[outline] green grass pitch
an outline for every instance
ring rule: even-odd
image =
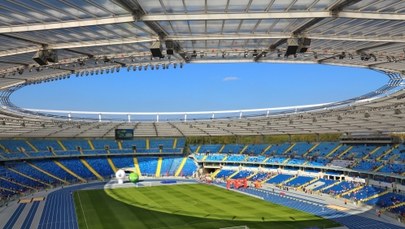
[[[281,229],[296,228],[327,228],[339,226],[337,223],[303,212],[292,209],[214,186],[199,184],[184,184],[178,185],[159,186],[136,188],[128,188],[101,190],[89,190],[75,192],[74,197],[79,226],[81,229],[94,228],[131,228],[136,229],[151,228],[216,228],[245,225],[251,228]]]

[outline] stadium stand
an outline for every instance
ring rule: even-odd
[[[275,176],[268,180],[266,183],[276,184],[280,184],[294,177],[293,175],[283,174],[279,174]]]
[[[297,187],[302,185],[306,184],[311,181],[314,180],[314,177],[298,176],[292,180],[289,181],[285,183],[285,186]]]
[[[84,166],[79,159],[60,159],[58,161],[74,173],[81,177],[85,179],[93,180],[96,179],[95,175]]]
[[[249,144],[244,152],[246,154],[253,154],[255,155],[262,154],[265,149],[270,145],[267,144],[250,144],[250,146]]]
[[[153,176],[155,176],[157,167],[157,157],[139,157],[138,159],[139,165],[142,175]]]
[[[228,170],[224,169],[220,171],[216,176],[216,178],[227,178],[233,174],[234,172],[235,174],[235,170]]]
[[[115,174],[111,167],[108,163],[106,159],[107,158],[87,158],[86,160],[90,165],[93,169],[94,169],[103,177],[110,177]]]

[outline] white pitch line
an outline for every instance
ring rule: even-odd
[[[81,208],[84,218],[85,224],[86,224],[86,228],[89,229],[86,218],[82,204],[81,199],[79,193],[80,192],[77,192],[79,200],[79,201]]]

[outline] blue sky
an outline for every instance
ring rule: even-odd
[[[284,106],[312,104],[337,101],[350,98],[364,94],[381,86],[387,82],[387,78],[383,75],[374,71],[364,69],[308,64],[275,64],[253,63],[238,63],[236,64],[188,64],[181,68],[164,70],[130,71],[123,69],[118,73],[80,77],[73,76],[69,79],[28,86],[16,92],[11,99],[14,104],[26,108],[96,111],[138,112],[145,111],[155,112],[162,111],[191,111],[243,109],[277,107]]]

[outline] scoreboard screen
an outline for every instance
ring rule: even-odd
[[[126,140],[133,139],[134,134],[134,130],[132,129],[115,129],[115,139],[118,140]]]

